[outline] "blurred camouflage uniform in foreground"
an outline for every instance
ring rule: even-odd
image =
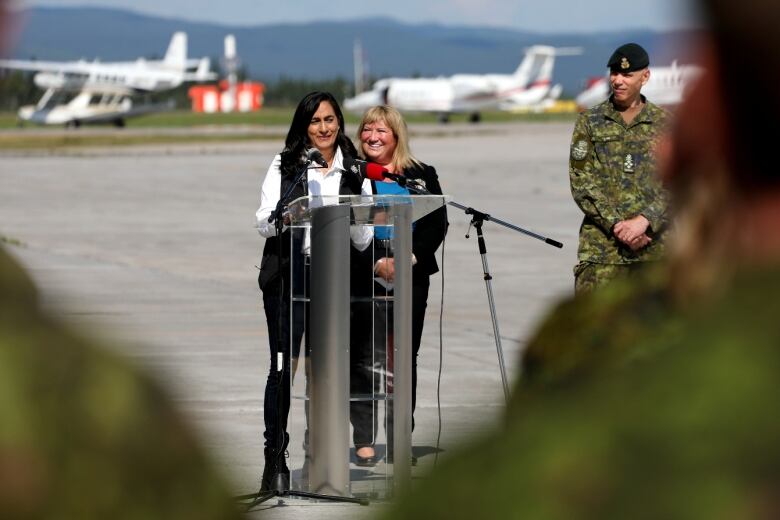
[[[680,107],[662,172],[675,198],[675,233],[664,265],[628,280],[613,283],[558,306],[530,342],[524,358],[524,371],[513,395],[502,427],[446,460],[436,472],[392,512],[397,518],[660,519],[780,519],[780,424],[776,403],[780,388],[780,227],[780,178],[771,149],[772,136],[749,131],[762,119],[780,116],[775,81],[748,82],[740,72],[753,69],[777,75],[780,70],[780,4],[763,0],[745,4],[723,0],[702,0],[709,28],[698,43],[704,72]],[[763,102],[760,110],[744,110],[745,98]]]
[[[0,248],[0,518],[143,519],[226,519],[239,517],[223,483],[197,445],[194,438],[161,391],[116,356],[95,347],[41,312],[32,282],[13,260]]]
[[[619,282],[561,305],[548,319],[529,348],[525,378],[516,389],[503,428],[450,457],[387,517],[393,518],[448,519],[494,518],[561,519],[593,518],[670,519],[775,518],[780,514],[780,422],[777,418],[777,396],[780,392],[780,329],[776,311],[780,306],[780,267],[741,272],[723,295],[703,305],[677,309],[658,279],[644,282],[641,287]]]

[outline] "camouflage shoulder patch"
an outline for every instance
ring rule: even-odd
[[[571,158],[575,161],[580,161],[584,160],[587,156],[589,151],[589,141],[581,137],[573,140],[571,150]]]

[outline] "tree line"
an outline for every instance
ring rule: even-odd
[[[35,103],[41,95],[41,90],[36,87],[33,82],[33,74],[27,72],[17,71],[4,71],[0,70],[0,111],[15,111],[21,106]]]

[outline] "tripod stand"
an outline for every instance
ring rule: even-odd
[[[275,497],[294,497],[350,503],[355,503],[361,505],[369,505],[369,500],[356,498],[313,493],[289,489],[289,479],[284,475],[277,473],[274,478],[272,484],[272,489],[265,491],[261,490],[256,493],[238,496],[237,500],[252,500],[246,507],[247,511]]]
[[[483,268],[483,276],[485,282],[498,358],[502,385],[506,402],[509,397],[509,389],[499,328],[492,287],[492,276],[489,270],[486,244],[482,230],[483,222],[490,221],[544,242],[558,248],[562,248],[563,244],[557,241],[511,224],[491,216],[488,214],[466,206],[454,201],[449,201],[447,204],[459,209],[468,215],[472,215],[472,219],[469,225],[469,232],[472,226],[477,230],[478,248],[481,257]],[[404,180],[403,183],[411,192],[423,195],[431,195],[427,189],[412,181]],[[468,230],[465,237],[469,238]]]
[[[307,156],[308,160],[297,173],[294,179],[280,197],[274,210],[268,220],[275,223],[277,241],[278,279],[275,310],[268,315],[270,329],[275,322],[275,342],[272,347],[276,369],[269,377],[266,393],[266,406],[273,402],[273,392],[275,391],[276,414],[273,422],[269,423],[269,416],[266,415],[266,435],[268,446],[265,450],[266,467],[261,488],[257,493],[235,497],[239,500],[252,500],[247,506],[247,510],[274,497],[296,497],[345,502],[366,505],[366,500],[307,492],[290,489],[289,471],[284,463],[284,459],[289,437],[286,432],[286,424],[290,406],[290,368],[293,348],[297,349],[304,331],[308,328],[304,320],[298,321],[292,314],[292,307],[286,307],[285,302],[289,301],[289,306],[305,305],[301,303],[293,303],[293,273],[295,262],[293,255],[298,255],[302,241],[296,241],[292,230],[284,230],[284,221],[283,212],[294,195],[303,195],[307,191],[305,178],[311,161],[309,152]],[[283,232],[290,247],[288,260],[291,270],[285,277],[284,270]],[[295,193],[296,187],[302,182],[304,188]],[[266,300],[267,313],[273,299]],[[286,335],[285,331],[291,331],[290,337]],[[306,330],[307,338],[310,331]]]
[[[469,238],[469,232],[472,226],[476,229],[478,248],[482,261],[484,278],[488,299],[491,318],[499,363],[500,371],[505,398],[508,402],[509,390],[498,322],[492,288],[492,275],[490,274],[487,257],[487,250],[482,228],[484,221],[492,221],[503,226],[535,238],[555,247],[562,248],[563,244],[557,241],[513,225],[474,209],[460,204],[451,200],[448,204],[463,211],[468,215],[472,215],[472,219],[465,237]]]

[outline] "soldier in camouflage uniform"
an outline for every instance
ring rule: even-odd
[[[667,228],[667,195],[656,177],[655,144],[665,129],[668,115],[663,109],[647,101],[639,92],[649,77],[649,61],[646,51],[636,44],[627,44],[616,49],[608,63],[613,93],[608,100],[582,113],[576,122],[571,145],[569,173],[572,193],[575,201],[585,215],[581,226],[577,265],[575,269],[575,288],[578,294],[633,271],[640,263],[659,259],[663,252],[663,243]]]
[[[669,160],[663,171],[679,204],[667,261],[628,280],[622,280],[559,305],[528,345],[522,380],[517,383],[503,427],[451,457],[394,512],[395,518],[442,518],[625,519],[771,519],[780,518],[780,422],[777,417],[777,396],[780,392],[780,328],[777,317],[780,298],[780,177],[772,150],[775,134],[753,132],[762,119],[780,117],[780,103],[767,104],[762,110],[745,110],[744,99],[773,99],[780,72],[780,4],[773,2],[734,3],[730,0],[703,0],[713,32],[701,42],[705,73],[679,109]],[[744,81],[744,70],[765,72],[765,82]]]

